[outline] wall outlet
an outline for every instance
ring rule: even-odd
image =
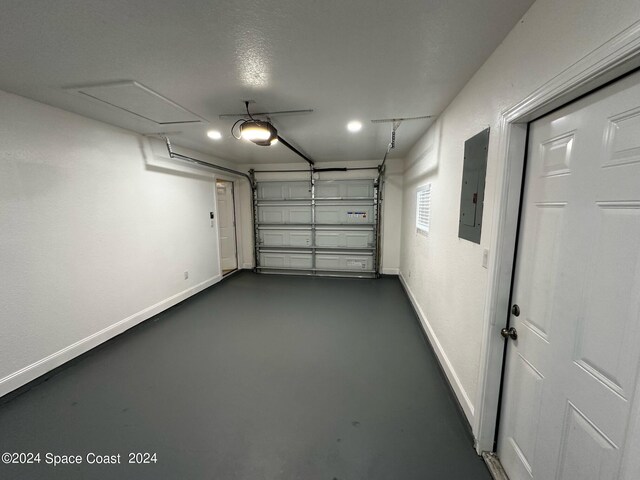
[[[184,273],[184,278],[185,280],[189,278],[189,273],[190,272],[186,271]]]

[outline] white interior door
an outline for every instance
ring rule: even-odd
[[[502,415],[497,451],[510,480],[535,479],[587,480],[640,479],[640,419],[637,388],[640,342],[640,74],[632,75],[532,123],[530,129],[520,236],[512,301],[520,307],[520,316],[511,315],[511,325],[517,329],[518,339],[508,341]]]
[[[216,182],[216,191],[218,211],[218,225],[220,240],[220,246],[221,264],[223,273],[237,268],[237,251],[235,225],[234,194],[233,193],[233,182],[220,180]]]

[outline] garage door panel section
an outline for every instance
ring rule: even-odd
[[[260,182],[257,186],[257,195],[260,200],[284,200],[307,199],[311,199],[311,187],[310,182],[306,181],[306,182],[301,181],[299,182]]]
[[[315,198],[319,200],[324,199],[341,199],[343,198],[352,200],[359,199],[372,199],[374,195],[374,185],[372,181],[368,180],[338,180],[328,181],[317,181],[315,187]]]
[[[304,229],[297,230],[281,228],[275,228],[262,228],[258,230],[259,245],[267,247],[311,247],[311,229]]]
[[[374,224],[373,205],[328,205],[318,204],[316,207],[316,224]]]
[[[316,266],[318,270],[339,271],[357,271],[372,272],[373,268],[373,258],[371,254],[356,254],[349,252],[326,252],[318,251],[316,255]]]
[[[318,228],[316,231],[316,244],[318,247],[333,248],[374,248],[374,232],[370,229],[362,229],[340,230],[324,229]]]
[[[274,268],[299,269],[310,269],[312,266],[312,256],[311,252],[308,253],[294,252],[264,251],[260,253],[260,264],[265,267]]]
[[[258,219],[260,223],[271,224],[302,224],[311,222],[311,206],[270,205],[260,205],[258,211]]]
[[[313,183],[297,181],[292,182],[282,181],[257,182],[254,200],[256,216],[256,254],[258,271],[265,273],[289,273],[300,274],[374,277],[377,273],[378,229],[378,216],[379,204],[377,183],[372,179],[350,179],[346,180],[317,180]]]

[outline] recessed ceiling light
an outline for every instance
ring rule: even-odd
[[[362,123],[354,120],[354,121],[349,122],[347,125],[347,129],[351,132],[357,132],[361,130],[362,128]]]
[[[220,140],[222,137],[222,135],[220,131],[216,130],[210,130],[207,132],[207,136],[210,138],[214,140]]]

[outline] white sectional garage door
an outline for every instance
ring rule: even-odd
[[[498,453],[511,480],[636,480],[640,478],[640,394],[639,390],[640,334],[640,74],[635,74],[532,123],[530,129],[521,228],[512,301],[520,307],[512,310],[511,325],[517,329],[518,339],[508,343],[502,417],[498,442]]]
[[[313,184],[309,181],[272,181],[258,182],[255,189],[256,239],[257,270],[264,273],[373,277],[377,274],[378,234],[378,190],[374,179],[360,179],[356,180],[317,180]]]

